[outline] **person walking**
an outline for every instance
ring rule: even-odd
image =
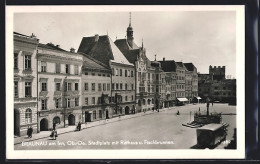
[[[79,122],[78,125],[78,131],[82,130],[81,129],[81,122]]]
[[[33,129],[30,125],[30,128],[29,126],[27,132],[28,138],[32,138]]]
[[[53,122],[53,130],[56,130],[56,124],[57,123]]]
[[[27,135],[29,139],[30,137],[30,127],[28,126],[27,131]]]

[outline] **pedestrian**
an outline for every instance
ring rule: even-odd
[[[32,138],[33,129],[31,125],[28,129],[28,133],[27,131],[28,135],[27,133],[28,137],[28,138]]]
[[[212,102],[212,107],[213,105],[213,100]]]
[[[27,131],[27,135],[29,139],[30,137],[30,127],[28,126]]]
[[[179,109],[177,112],[177,115],[180,115]]]
[[[53,130],[56,130],[56,124],[57,123],[53,122]]]
[[[81,122],[79,122],[78,125],[78,131],[82,130],[81,129]]]

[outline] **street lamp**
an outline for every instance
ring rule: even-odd
[[[66,115],[66,108],[65,103],[66,105],[65,100],[66,102],[65,95],[65,88],[66,90],[68,89],[64,87],[66,87],[65,82],[66,84],[65,80],[67,79],[67,75],[64,79],[63,84],[63,106],[64,120],[64,129],[66,126],[66,121],[65,123],[66,117],[65,119]]]

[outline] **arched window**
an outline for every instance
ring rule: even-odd
[[[53,118],[53,123],[60,124],[60,118],[57,116]]]
[[[25,115],[25,123],[27,124],[32,123],[32,110],[28,108],[27,110],[26,108]]]

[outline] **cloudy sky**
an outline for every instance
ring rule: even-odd
[[[157,60],[162,60],[164,56],[166,60],[171,60],[194,63],[200,73],[208,73],[209,65],[216,66],[226,66],[226,75],[231,75],[236,78],[236,15],[235,11],[172,11],[170,12],[132,12],[132,26],[134,30],[134,37],[136,45],[141,46],[142,40],[147,51],[147,55],[150,60],[154,60],[154,55],[157,54]],[[27,35],[35,34],[41,43],[49,43],[58,44],[63,49],[68,50],[72,47],[76,49],[79,47],[82,37],[93,36],[96,34],[103,35],[108,34],[113,41],[117,39],[125,38],[126,34],[126,30],[129,24],[129,12],[96,12],[74,13],[67,13],[18,13],[14,14],[14,31],[20,33]]]

